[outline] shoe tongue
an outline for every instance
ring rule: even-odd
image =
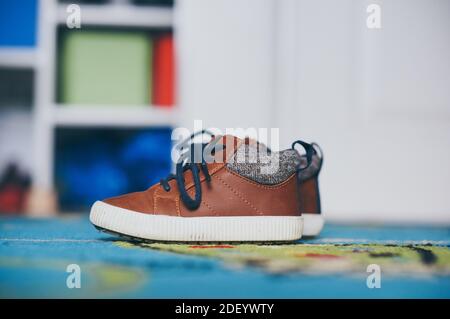
[[[232,135],[219,135],[221,136],[216,136],[212,138],[209,144],[217,145],[216,150],[214,157],[214,161],[219,163],[226,162],[229,158],[233,156],[241,144],[242,145],[244,142],[244,140]],[[225,146],[224,150],[219,145]]]
[[[211,139],[210,143],[215,143],[219,146],[221,144],[226,146],[224,152],[218,151],[216,155],[216,161],[221,160],[227,162],[230,160],[233,155],[237,152],[238,148],[242,145],[251,146],[255,146],[259,152],[268,153],[272,151],[265,144],[257,141],[257,140],[247,137],[243,139],[232,135],[226,135],[222,136],[216,136]]]
[[[215,142],[216,144],[229,145],[231,147],[236,144],[241,144],[243,140],[235,136],[231,135],[220,135],[212,138],[210,142]]]
[[[247,137],[243,139],[233,135],[224,135],[212,136],[210,141],[208,143],[209,146],[213,145],[215,147],[215,153],[213,156],[213,162],[219,163],[228,162],[231,160],[241,145],[252,146],[256,147],[259,152],[270,153],[270,149],[263,143],[261,143],[254,139]],[[201,158],[202,154],[202,148],[197,150],[198,153],[196,158]],[[209,162],[212,159],[210,158],[206,160]],[[224,149],[220,146],[225,145]]]
[[[232,135],[219,135],[221,136],[216,136],[211,139],[210,143],[216,140],[218,144],[222,144],[231,147],[234,145],[239,146],[243,144],[250,145],[261,145],[265,150],[267,147],[265,144],[261,143],[254,139],[247,137],[246,137],[242,139],[236,136]]]

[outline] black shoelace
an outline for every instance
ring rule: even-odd
[[[298,167],[298,171],[301,171],[307,168],[311,165],[313,155],[318,153],[317,152],[314,146],[318,147],[319,146],[315,143],[311,143],[311,144],[305,142],[301,140],[296,140],[298,141],[293,142],[291,148],[294,149],[297,144],[300,144],[304,149],[306,153],[305,155],[306,155],[307,162],[306,166],[302,167],[300,166]]]
[[[161,179],[160,184],[164,189],[165,191],[169,192],[171,188],[168,181],[175,179],[180,193],[181,199],[188,209],[193,210],[197,209],[200,206],[202,198],[202,193],[200,177],[200,170],[205,177],[208,184],[211,180],[206,160],[203,155],[206,147],[211,147],[211,156],[216,149],[214,146],[209,143],[195,143],[191,142],[194,137],[198,135],[208,134],[213,137],[213,134],[208,131],[204,130],[193,134],[186,140],[180,144],[179,149],[185,149],[187,145],[189,149],[181,154],[176,167],[176,174],[169,174],[167,178]],[[185,186],[184,172],[188,171],[190,170],[193,177],[195,192],[194,198],[190,197]],[[196,151],[201,150],[200,158],[202,159],[198,164],[198,156],[196,156]],[[223,149],[225,149],[225,145],[217,145]]]

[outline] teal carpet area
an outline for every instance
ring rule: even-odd
[[[132,243],[95,230],[85,216],[40,220],[20,218],[0,218],[0,298],[26,298],[450,298],[450,228],[356,227],[327,224],[320,237],[313,239],[303,239],[292,245],[181,245]],[[369,289],[366,283],[368,275],[367,266],[371,263],[379,264],[381,268],[381,288]],[[66,282],[70,273],[65,271],[70,264],[79,265],[81,288],[68,289]]]

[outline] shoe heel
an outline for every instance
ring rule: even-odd
[[[321,214],[320,192],[319,191],[318,179],[317,176],[300,183],[299,188],[299,200],[300,212],[303,214]]]

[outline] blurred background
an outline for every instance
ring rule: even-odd
[[[446,0],[372,0],[179,0],[127,0],[68,1],[46,0],[0,0],[0,212],[7,215],[48,216],[88,211],[94,200],[146,188],[171,172],[171,130],[176,127],[193,128],[194,120],[202,120],[205,127],[268,127],[279,127],[282,148],[287,148],[294,139],[319,142],[325,153],[325,163],[320,180],[324,214],[328,221],[450,225],[450,2]],[[367,9],[373,4],[378,5],[379,29],[367,23],[374,11]],[[67,23],[77,18],[71,3],[79,4],[81,28],[70,28]]]

